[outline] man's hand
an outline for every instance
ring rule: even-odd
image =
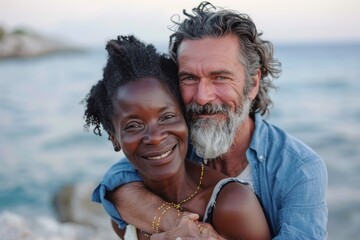
[[[182,240],[201,239],[205,239],[210,240],[217,239],[224,240],[220,235],[218,235],[210,224],[199,222],[197,221],[199,216],[196,214],[188,213],[184,213],[178,225],[170,230],[160,233],[151,235],[151,240]]]

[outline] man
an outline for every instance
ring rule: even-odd
[[[272,78],[277,78],[281,71],[281,65],[273,56],[272,44],[262,39],[251,19],[246,15],[230,10],[216,9],[210,3],[202,2],[191,14],[184,12],[187,18],[179,24],[178,28],[170,38],[170,54],[179,65],[179,82],[182,96],[190,122],[190,131],[192,144],[189,151],[189,158],[195,161],[202,159],[210,166],[228,175],[248,181],[262,204],[274,239],[326,239],[327,209],[325,201],[325,195],[327,184],[327,172],[324,162],[316,153],[303,143],[262,119],[262,115],[266,115],[272,102],[267,92],[273,87]],[[128,163],[122,161],[111,168],[98,188],[94,191],[93,200],[102,202],[109,213],[118,223],[120,227],[124,227],[121,217],[126,221],[145,231],[154,233],[152,223],[158,207],[165,201],[145,189],[136,173]],[[176,209],[171,209],[163,215],[158,227],[163,231],[181,236],[200,238],[201,233],[189,222],[178,216]]]

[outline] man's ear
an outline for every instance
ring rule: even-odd
[[[252,76],[252,88],[249,95],[250,100],[254,100],[256,97],[258,93],[259,89],[260,81],[261,77],[261,73],[260,69],[257,69],[256,72],[256,74]]]
[[[119,142],[115,136],[115,135],[111,133],[107,133],[109,134],[109,139],[112,143],[114,148],[114,151],[119,152],[121,150],[121,146]]]

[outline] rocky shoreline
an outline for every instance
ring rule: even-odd
[[[32,30],[26,29],[17,29],[10,31],[6,30],[0,26],[0,59],[10,58],[35,57],[50,54],[62,52],[66,52],[81,51],[81,49],[71,44],[55,38],[51,38],[46,36],[41,35]]]
[[[102,239],[111,240],[121,239],[116,236],[112,229],[96,228],[86,225],[68,222],[62,223],[51,217],[47,216],[33,216],[30,218],[16,213],[4,211],[6,212],[0,212],[0,235],[2,240],[98,240]]]
[[[17,213],[6,211],[0,212],[0,239],[3,240],[97,240],[101,239],[114,240],[119,239],[111,227],[110,218],[105,212],[100,204],[97,204],[90,201],[91,193],[96,184],[88,183],[79,183],[77,184],[63,186],[55,195],[53,201],[54,209],[56,213],[56,217],[36,215],[30,218]]]

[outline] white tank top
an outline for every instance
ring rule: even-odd
[[[236,177],[238,180],[249,183],[252,189],[253,189],[253,178],[252,171],[250,165],[251,164],[247,164],[246,168]]]

